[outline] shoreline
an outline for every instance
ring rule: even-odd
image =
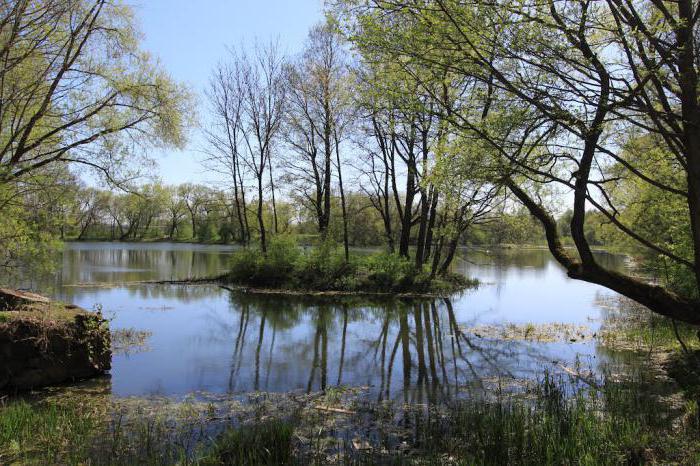
[[[114,283],[81,283],[64,285],[64,287],[79,288],[108,288],[145,285],[215,285],[227,291],[246,294],[318,297],[371,297],[395,299],[425,299],[448,298],[471,289],[476,289],[482,283],[470,284],[454,290],[433,293],[427,292],[421,293],[364,291],[358,290],[354,291],[346,290],[299,290],[283,288],[261,288],[227,283],[220,277],[209,277],[205,278],[199,278],[172,280],[150,280]]]

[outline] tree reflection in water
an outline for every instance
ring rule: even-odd
[[[535,346],[524,342],[476,340],[460,328],[470,322],[458,322],[451,300],[394,300],[366,302],[355,298],[332,301],[324,298],[276,297],[233,293],[230,298],[232,312],[237,315],[237,325],[233,325],[233,348],[228,389],[232,392],[302,388],[295,376],[305,372],[307,376],[303,388],[307,392],[327,389],[333,384],[368,385],[377,400],[401,398],[407,403],[436,402],[465,394],[475,387],[483,387],[483,380],[492,377],[512,379],[523,375],[522,367],[533,369],[547,359],[539,354]],[[242,377],[242,371],[252,371],[251,377]],[[288,376],[287,387],[279,381]],[[338,374],[331,382],[331,374]],[[261,380],[261,370],[265,371]]]
[[[232,247],[174,244],[70,243],[60,258],[60,271],[47,277],[31,277],[30,287],[55,298],[93,310],[98,304],[112,320],[112,328],[132,328],[150,332],[149,351],[129,356],[114,356],[112,375],[115,396],[159,394],[179,396],[202,391],[238,394],[255,390],[279,392],[317,390],[337,385],[368,386],[376,399],[431,400],[460,396],[480,387],[490,388],[496,379],[541,377],[543,367],[555,360],[573,366],[578,356],[597,365],[612,357],[592,341],[577,344],[490,340],[465,330],[481,324],[543,324],[557,322],[588,325],[596,332],[601,309],[594,297],[603,290],[587,283],[570,280],[546,250],[461,250],[453,271],[481,279],[483,286],[450,300],[407,301],[354,298],[303,299],[299,297],[234,294],[215,286],[129,285],[125,282],[215,275],[227,270]],[[618,255],[599,258],[625,268],[625,262]]]

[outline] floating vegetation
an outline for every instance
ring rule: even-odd
[[[600,298],[596,304],[605,311],[604,323],[599,334],[599,339],[606,347],[620,351],[636,351],[655,355],[661,358],[663,354],[679,351],[683,353],[688,353],[694,350],[700,350],[700,334],[698,328],[653,313],[640,304],[621,296],[616,297]]]
[[[588,341],[597,336],[588,326],[562,323],[529,324],[516,324],[510,323],[508,324],[479,325],[465,329],[465,332],[472,334],[478,338],[485,338],[499,340],[517,340],[543,342],[569,342],[571,343]]]
[[[148,350],[148,339],[152,336],[152,332],[139,330],[132,328],[128,328],[124,329],[112,330],[112,350],[114,354],[131,354],[146,351]]]

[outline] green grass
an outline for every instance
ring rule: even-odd
[[[498,393],[429,407],[361,402],[344,413],[336,414],[315,410],[311,405],[289,417],[271,407],[270,415],[256,416],[240,425],[218,424],[195,413],[175,423],[166,416],[137,410],[129,415],[111,409],[104,403],[73,402],[50,405],[17,401],[0,408],[0,464],[199,464],[208,466],[234,464],[325,464],[327,457],[334,456],[343,464],[465,464],[500,465],[579,464],[583,465],[660,463],[697,464],[700,460],[700,440],[697,403],[688,402],[674,411],[634,380],[625,382],[604,380],[599,390],[574,385],[567,381],[546,376],[524,395],[513,397]],[[353,439],[359,437],[370,449],[355,449]],[[332,392],[323,403],[341,399]]]
[[[95,432],[97,421],[94,413],[82,412],[77,405],[59,406],[36,406],[20,401],[0,409],[0,464],[55,464],[59,463],[76,464],[86,457],[89,444],[86,440]]]
[[[203,466],[248,464],[253,465],[282,465],[291,464],[293,460],[292,453],[292,437],[294,430],[293,424],[281,421],[271,420],[248,426],[227,430],[218,437],[205,456],[198,461]]]

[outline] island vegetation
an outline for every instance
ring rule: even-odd
[[[234,254],[231,263],[231,272],[223,279],[228,283],[263,289],[267,288],[280,289],[292,292],[341,293],[408,295],[449,295],[479,283],[475,280],[469,280],[464,275],[443,271],[437,276],[437,270],[428,271],[417,267],[412,261],[396,254],[374,253],[346,258],[340,247],[327,242],[313,248],[306,254],[298,248],[294,240],[277,237],[269,243],[267,254],[261,254],[256,250],[244,249]]]
[[[213,70],[202,100],[144,51],[132,7],[119,0],[0,0],[0,286],[56,268],[56,254],[64,241],[183,241],[239,245],[221,282],[229,288],[309,294],[383,294],[398,298],[448,296],[478,283],[454,271],[460,247],[545,247],[570,278],[601,286],[625,301],[624,312],[611,311],[599,340],[606,349],[648,355],[640,373],[591,378],[567,367],[568,381],[544,374],[529,386],[425,406],[370,402],[351,387],[323,387],[322,392],[255,399],[235,413],[194,401],[152,411],[107,397],[93,397],[87,402],[46,397],[17,399],[15,391],[91,377],[108,370],[111,344],[104,318],[67,304],[4,305],[0,310],[0,389],[14,396],[0,395],[0,463],[131,464],[137,463],[258,464],[407,462],[417,464],[691,464],[700,461],[698,401],[700,297],[700,6],[697,1],[587,1],[327,0],[324,21],[311,29],[302,52],[287,55],[276,41],[232,48]],[[172,151],[186,146],[192,131],[200,131],[202,165],[218,183],[170,185],[151,173],[153,149]],[[408,315],[399,313],[402,331],[393,348],[392,362],[400,346],[410,374],[409,344],[424,337],[407,331]],[[597,248],[620,251],[635,259],[633,268],[611,268],[596,253]],[[504,340],[546,338],[526,325],[505,338],[499,329],[486,337]],[[670,377],[682,396],[669,400],[654,391],[662,377]],[[476,346],[450,321],[451,338],[473,351]],[[121,335],[142,345],[149,333],[135,330]],[[196,101],[204,123],[195,129]],[[316,349],[326,334],[316,333]],[[413,314],[417,327],[424,313]]]

